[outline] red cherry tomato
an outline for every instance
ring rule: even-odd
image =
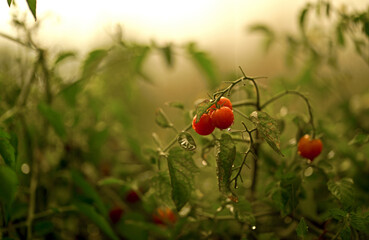
[[[321,153],[323,146],[323,145],[320,139],[311,139],[309,135],[307,134],[306,134],[299,140],[298,145],[298,154],[303,157],[311,160],[312,161]]]
[[[126,201],[130,203],[135,203],[140,201],[140,197],[136,191],[134,190],[129,190],[126,195],[125,198]]]
[[[231,109],[234,109],[232,108],[232,104],[231,102],[228,98],[224,97],[221,97],[217,103],[217,104],[219,108],[222,107],[227,107]],[[208,109],[209,111],[210,112],[211,112],[217,109],[216,105],[214,104]]]
[[[211,134],[214,130],[215,128],[214,124],[213,124],[209,114],[203,114],[200,119],[199,122],[196,123],[196,115],[194,118],[192,123],[192,127],[198,134],[203,135],[207,135]]]
[[[152,217],[153,217],[153,221],[158,225],[168,225],[175,224],[177,220],[177,217],[175,213],[169,208],[157,208]]]
[[[211,119],[213,123],[215,126],[216,127],[220,129],[226,129],[230,127],[233,123],[234,121],[234,117],[233,110],[227,107],[222,107],[216,110],[211,113]]]
[[[115,224],[119,222],[124,212],[122,208],[119,207],[116,207],[112,208],[109,212],[109,217],[112,223]]]

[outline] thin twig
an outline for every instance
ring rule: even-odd
[[[301,93],[297,91],[291,90],[285,90],[287,91],[278,94],[273,97],[267,101],[262,105],[261,104],[261,109],[265,108],[266,106],[284,96],[288,94],[293,94],[298,96],[302,98],[305,102],[307,106],[309,115],[309,122],[312,128],[312,138],[316,137],[315,136],[315,131],[316,133],[314,122],[312,111],[312,108],[307,97]]]

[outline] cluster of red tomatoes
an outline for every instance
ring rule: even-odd
[[[195,116],[192,123],[192,127],[198,134],[203,135],[208,135],[213,132],[215,128],[223,129],[227,129],[233,124],[234,118],[233,110],[231,101],[225,97],[221,97],[217,104],[213,104],[207,111],[207,112],[203,114],[198,122],[196,123],[197,116]]]

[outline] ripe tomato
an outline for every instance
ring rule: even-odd
[[[152,217],[153,217],[153,221],[158,225],[166,225],[175,224],[177,220],[177,216],[176,215],[171,209],[166,207],[167,208],[157,208]]]
[[[135,203],[140,201],[140,197],[136,191],[134,190],[129,190],[126,195],[125,198],[126,201],[130,203]]]
[[[308,134],[306,134],[299,140],[298,145],[298,154],[303,157],[311,160],[312,161],[321,153],[323,146],[323,145],[320,139],[314,139],[312,140]]]
[[[198,134],[203,135],[208,135],[212,133],[214,131],[215,127],[211,120],[210,115],[208,114],[203,114],[200,119],[199,122],[196,123],[196,115],[194,118],[192,123],[192,127]]]
[[[230,127],[233,124],[234,118],[233,110],[228,107],[222,107],[216,110],[211,113],[211,119],[213,123],[215,126],[216,127],[220,129],[226,129]]]
[[[122,208],[119,207],[116,207],[112,208],[109,212],[109,217],[112,223],[115,224],[119,222],[124,212]]]
[[[217,105],[220,107],[218,108],[223,107],[228,107],[233,110],[232,105],[231,101],[227,98],[225,97],[221,97],[217,103]],[[209,112],[211,112],[217,109],[216,105],[214,104],[209,108]]]

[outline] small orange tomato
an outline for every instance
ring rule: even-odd
[[[211,120],[210,115],[205,113],[201,116],[200,120],[196,123],[196,116],[193,118],[192,127],[198,134],[203,135],[208,135],[212,133],[214,131],[215,127]]]
[[[311,139],[310,135],[306,134],[299,140],[298,145],[298,154],[303,157],[311,160],[312,161],[321,153],[323,146],[323,145],[320,139]]]
[[[176,215],[171,209],[166,207],[167,208],[157,208],[153,214],[152,217],[155,224],[160,225],[168,225],[175,224],[177,220],[177,216]]]
[[[215,126],[216,127],[220,129],[226,129],[230,127],[233,123],[234,121],[234,117],[233,110],[227,107],[222,107],[216,110],[211,113],[211,119],[213,123]]]

